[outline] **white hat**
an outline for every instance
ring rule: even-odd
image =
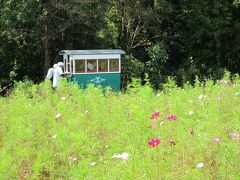
[[[64,66],[64,63],[62,62],[58,62],[58,66]]]

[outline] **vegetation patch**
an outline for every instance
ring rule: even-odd
[[[185,179],[236,179],[239,175],[239,158],[240,148],[239,150],[240,88],[239,79],[236,78],[232,84],[227,78],[215,83],[209,80],[203,85],[196,82],[195,87],[185,83],[184,88],[179,88],[174,85],[174,81],[170,80],[163,91],[155,91],[148,85],[143,86],[136,80],[124,93],[107,91],[104,95],[100,87],[96,88],[90,85],[86,90],[79,89],[78,85],[63,81],[57,92],[53,92],[49,81],[36,85],[29,83],[18,83],[9,97],[0,98],[0,109],[1,113],[0,122],[0,176],[4,179],[84,179],[156,179],[161,178],[172,179],[176,178]]]

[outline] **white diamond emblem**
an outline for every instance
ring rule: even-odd
[[[97,77],[89,81],[96,83],[96,84],[100,84],[102,82],[106,80],[107,79],[104,79],[100,77]]]

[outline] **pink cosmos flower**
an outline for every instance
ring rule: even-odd
[[[235,133],[231,133],[230,136],[230,137],[232,140],[236,140],[240,138],[240,134]]]
[[[153,119],[158,118],[160,116],[160,112],[155,112],[157,113],[152,114],[150,118]]]
[[[156,138],[153,138],[152,140],[148,142],[148,145],[154,148],[154,147],[158,146],[161,142],[160,139]]]
[[[176,142],[174,140],[170,139],[168,142],[168,144],[172,146],[172,145],[176,145]]]
[[[221,142],[221,138],[214,138],[213,141],[217,143],[220,143]]]
[[[165,118],[172,121],[174,121],[178,118],[177,117],[173,115],[170,115]]]
[[[156,120],[151,123],[154,124],[154,125],[158,123],[157,122]]]

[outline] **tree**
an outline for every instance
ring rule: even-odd
[[[240,56],[239,52],[240,50],[240,46],[238,42],[240,39],[239,31],[240,32],[239,20],[240,16],[239,11],[239,7],[233,6],[232,1],[218,0],[213,1],[193,1],[184,3],[184,11],[183,15],[186,23],[186,27],[183,31],[185,44],[187,44],[187,53],[192,57],[192,61],[199,67],[201,76],[211,76],[216,78],[220,78],[221,73],[219,74],[215,73],[222,69],[226,68],[234,73],[239,72],[240,68],[239,60]]]
[[[100,1],[73,1],[63,2],[60,0],[41,1],[35,0],[31,1],[17,0],[7,0],[2,2],[2,6],[0,8],[0,12],[2,15],[0,21],[1,30],[0,41],[3,42],[0,46],[0,52],[5,59],[7,59],[6,63],[0,67],[2,72],[4,72],[4,78],[9,78],[9,73],[14,69],[14,65],[17,65],[15,69],[16,79],[21,79],[25,76],[36,81],[40,81],[43,77],[45,71],[55,62],[59,60],[58,53],[61,49],[70,48],[70,49],[93,48],[98,47],[99,43],[98,37],[96,35],[102,21],[102,14],[105,12],[102,5]]]

